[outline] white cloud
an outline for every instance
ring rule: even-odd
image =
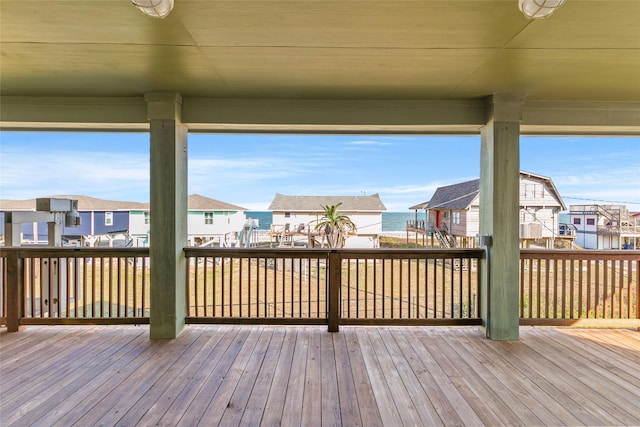
[[[367,146],[387,146],[392,144],[389,142],[374,140],[354,140],[356,141],[351,141],[346,143],[346,145]]]
[[[59,194],[86,195],[101,198],[121,198],[129,200],[147,201],[149,192],[149,162],[148,155],[136,153],[121,153],[94,151],[47,151],[27,152],[23,150],[16,149],[4,151],[0,176],[0,197],[7,198],[24,199]]]

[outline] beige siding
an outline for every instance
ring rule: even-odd
[[[546,182],[529,177],[521,176],[520,185],[520,205],[524,207],[561,207],[561,205],[551,192]]]

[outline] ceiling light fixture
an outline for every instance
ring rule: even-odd
[[[558,8],[564,4],[566,0],[519,0],[519,9],[528,19],[542,19],[547,17],[553,13]]]
[[[147,15],[156,18],[164,18],[170,13],[173,8],[174,4],[174,0],[131,0],[133,4],[140,10]]]

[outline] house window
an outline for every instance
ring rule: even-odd
[[[445,211],[443,215],[443,218],[448,218],[449,216],[449,212],[447,211]]]
[[[591,225],[591,226],[595,225],[595,219],[593,218],[587,218],[586,221],[586,225]]]
[[[150,223],[150,213],[148,212],[144,212],[144,223],[145,225],[149,225]]]
[[[105,212],[105,226],[112,226],[113,224],[113,212]]]
[[[525,184],[525,191],[524,198],[527,199],[535,198],[540,197],[544,197],[544,186],[539,184]]]
[[[581,223],[581,219],[579,218],[574,218],[573,220],[573,224],[576,225],[580,225]]]
[[[460,224],[460,212],[453,212],[452,215],[452,223],[455,224]]]
[[[213,224],[213,217],[214,213],[212,212],[205,212],[204,215],[204,223],[209,225],[212,224]]]

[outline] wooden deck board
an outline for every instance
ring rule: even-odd
[[[283,342],[285,335],[285,329],[277,329],[274,333],[270,341],[253,388],[248,399],[240,421],[240,425],[259,425],[266,407],[270,389],[275,377],[274,373],[277,366],[281,350],[283,349]]]
[[[443,347],[440,339],[434,334],[424,334],[417,330],[416,335],[420,335],[419,339],[421,343],[427,350],[437,365],[445,374],[449,381],[451,381],[467,403],[472,409],[480,420],[480,424],[491,425],[499,425],[503,424],[501,417],[505,414],[495,414],[493,402],[503,406],[505,402],[499,402],[494,399],[490,399],[486,396],[481,395],[480,390],[474,389],[473,384],[480,384],[476,378],[465,378],[459,371],[455,365],[455,354]]]
[[[332,334],[335,355],[336,373],[336,380],[338,389],[340,416],[341,424],[355,427],[364,425],[362,419],[357,395],[358,391],[355,384],[354,374],[344,333]],[[371,410],[371,406],[363,409],[367,410]],[[373,424],[365,424],[369,426]]]
[[[429,400],[438,414],[441,421],[444,425],[464,425],[463,418],[468,424],[475,425],[482,424],[473,411],[453,384],[424,347],[420,345],[416,345],[415,340],[405,334],[394,334],[397,343],[415,374]]]
[[[385,378],[379,361],[369,337],[367,329],[357,336],[363,359],[368,375],[382,421],[384,425],[401,425],[401,419],[394,402],[394,398]]]
[[[546,345],[549,350],[553,352],[555,359],[551,361],[557,364],[560,359],[565,373],[579,381],[589,390],[584,393],[591,393],[599,396],[599,406],[606,411],[615,404],[618,410],[616,415],[608,414],[613,418],[618,418],[622,423],[630,425],[638,420],[633,414],[637,411],[640,400],[640,393],[631,393],[621,388],[617,376],[611,375],[609,371],[593,363],[586,361],[583,356],[564,346],[557,344],[554,340],[547,337],[549,333],[545,334],[544,340],[538,337],[539,331],[535,331],[528,338],[528,342],[536,343],[540,346]],[[581,375],[588,370],[592,375]]]
[[[640,375],[638,372],[629,372],[633,375],[627,375],[626,371],[615,366],[620,359],[615,357],[608,359],[605,363],[600,359],[589,352],[589,348],[580,342],[569,348],[563,345],[563,340],[567,340],[566,335],[548,333],[543,336],[533,335],[537,341],[545,342],[553,348],[557,349],[558,354],[566,355],[564,360],[570,362],[571,366],[575,368],[579,371],[588,369],[599,376],[605,377],[608,381],[601,383],[605,386],[609,388],[611,397],[617,396],[621,399],[627,400],[631,397],[635,397],[640,396],[640,384],[637,377],[632,374]],[[637,404],[637,397],[630,403]]]
[[[52,374],[48,376],[42,376],[36,381],[25,380],[19,387],[13,387],[7,384],[8,394],[28,390],[15,397],[13,402],[19,402],[23,405],[15,412],[21,414],[20,421],[26,424],[34,423],[41,418],[45,417],[50,420],[61,413],[60,405],[67,406],[80,396],[73,390],[79,386],[89,387],[86,383],[92,381],[100,372],[99,366],[103,363],[109,365],[110,360],[121,355],[122,344],[128,342],[122,339],[122,333],[110,335],[106,333],[101,336],[94,336],[86,340],[80,348],[65,360],[61,362],[58,360],[50,362],[61,366],[57,369],[52,369],[51,365],[46,365]],[[137,338],[140,342],[134,344],[136,348],[146,339],[141,333]],[[4,406],[8,413],[12,411],[11,404]],[[97,345],[97,340],[107,347],[103,348]],[[52,353],[57,350],[51,348]],[[14,422],[11,418],[8,423]],[[56,383],[56,387],[51,386]]]
[[[365,365],[357,335],[354,329],[345,328],[341,334],[344,338],[348,353],[349,360],[342,361],[349,364],[354,383],[356,398],[363,426],[380,426],[383,424],[370,380]]]
[[[368,329],[369,339],[376,355],[381,371],[390,393],[403,425],[421,425],[420,415],[407,389],[402,377],[402,373],[398,370],[388,349],[381,337],[379,328]]]
[[[500,381],[522,400],[525,405],[539,417],[543,425],[580,425],[581,423],[571,412],[550,395],[542,391],[539,385],[525,374],[529,370],[520,363],[513,363],[515,358],[506,358],[495,350],[492,345],[487,345],[486,340],[469,339],[459,331],[451,331],[461,336],[461,340],[469,349],[477,360],[487,367]]]
[[[627,387],[640,388],[640,371],[635,370],[637,364],[631,360],[621,357],[604,346],[599,345],[595,346],[584,342],[584,340],[574,336],[573,333],[567,333],[555,339],[562,344],[563,340],[570,340],[572,346],[579,350],[581,355],[592,363],[602,367],[615,374],[623,378],[621,383],[623,387]],[[640,352],[640,347],[637,351]]]
[[[188,397],[184,398],[198,386],[204,373],[210,372],[222,353],[229,345],[235,334],[231,333],[219,333],[209,336],[202,335],[207,340],[194,356],[193,359],[185,361],[184,368],[176,377],[171,384],[167,385],[162,392],[152,404],[146,406],[146,410],[139,419],[135,420],[134,415],[129,412],[119,421],[119,425],[156,425],[173,405],[181,405],[181,402],[190,401]],[[136,406],[140,405],[139,401]]]
[[[391,359],[395,366],[395,370],[405,387],[412,404],[424,425],[434,426],[443,425],[443,422],[431,402],[428,395],[424,391],[418,378],[400,349],[392,334],[386,328],[380,328],[379,333]]]
[[[476,328],[364,327],[343,327],[338,334],[327,333],[325,327],[229,326],[191,326],[176,340],[148,340],[148,326],[32,327],[13,335],[0,330],[0,425],[124,425],[268,425],[342,425],[346,426],[457,425],[640,425],[640,332],[633,330],[591,330],[544,328],[522,328],[520,342],[496,342],[484,339]]]
[[[146,413],[141,422],[145,425],[155,425],[159,424],[170,425],[176,425],[183,417],[187,418],[187,422],[192,421],[193,416],[203,411],[208,403],[207,394],[212,392],[212,387],[218,383],[211,378],[225,372],[244,342],[249,330],[241,331],[237,328],[230,327],[218,332],[215,336],[224,335],[212,343],[211,351],[200,367],[187,378],[183,388],[177,387],[174,394],[172,403],[155,408],[158,412],[150,414]]]
[[[588,425],[602,425],[621,424],[619,420],[613,418],[597,404],[603,398],[595,393],[596,397],[586,389],[586,386],[577,379],[566,372],[563,367],[559,367],[551,361],[555,356],[550,352],[550,359],[543,357],[543,353],[539,353],[523,342],[516,343],[501,343],[505,350],[517,354],[523,364],[527,366],[529,371],[549,382],[543,386],[544,390],[558,389],[560,393],[555,393],[565,407],[575,406],[573,412],[579,416],[582,423]]]
[[[305,389],[307,357],[308,357],[310,342],[309,344],[310,334],[308,329],[300,329],[298,333],[290,371],[288,384],[286,389],[282,393],[286,396],[282,414],[282,426],[300,426],[302,422],[302,412],[304,393]]]
[[[519,421],[509,420],[506,424],[513,425],[549,425],[549,423],[544,423],[537,415],[534,410],[530,409],[524,401],[518,394],[520,383],[515,382],[513,386],[509,386],[512,382],[510,378],[500,376],[490,370],[485,362],[486,356],[475,354],[470,350],[474,349],[468,344],[468,338],[462,337],[458,340],[451,340],[447,337],[443,337],[446,342],[459,358],[458,365],[464,376],[468,378],[477,376],[481,382],[476,387],[479,389],[485,387],[491,391],[499,400],[509,404],[509,409]],[[506,410],[503,406],[499,411],[505,414]]]
[[[269,392],[262,417],[262,424],[266,426],[275,426],[280,425],[282,419],[286,396],[284,391],[288,389],[289,380],[294,352],[296,346],[297,328],[286,328],[282,345],[274,372]]]
[[[311,427],[322,426],[322,383],[322,374],[320,361],[321,355],[321,333],[320,329],[315,329],[310,332],[310,338],[308,346],[308,351],[306,359],[306,366],[303,396],[301,425]]]
[[[201,425],[205,426],[218,425],[226,409],[234,408],[234,412],[238,412],[241,408],[242,402],[236,403],[232,401],[232,397],[237,387],[245,388],[247,382],[255,378],[244,374],[250,371],[254,376],[257,370],[254,364],[250,365],[251,361],[256,362],[260,356],[260,347],[255,351],[257,346],[261,343],[267,342],[270,338],[263,328],[252,328],[244,344],[224,376],[219,377],[219,385],[215,393],[209,396],[204,395],[205,399],[209,397],[208,405],[196,424],[185,424],[182,419],[179,425]],[[239,400],[244,398],[238,397]]]

